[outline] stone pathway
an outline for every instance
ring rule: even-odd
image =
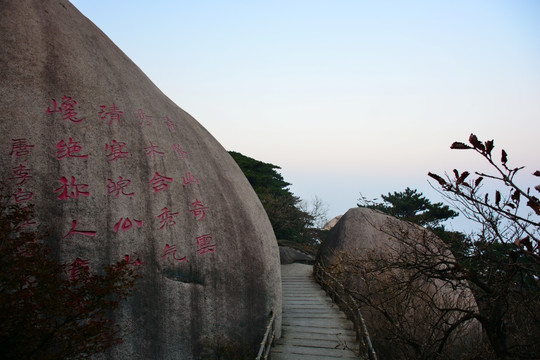
[[[283,304],[282,337],[276,341],[271,353],[271,360],[309,360],[336,359],[360,359],[354,353],[358,348],[352,324],[326,294],[315,281],[312,275],[312,266],[301,264],[282,265]]]

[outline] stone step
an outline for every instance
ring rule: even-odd
[[[307,310],[297,309],[291,309],[287,311],[288,315],[283,318],[304,319],[326,319],[324,320],[340,319],[347,320],[346,316],[342,312],[326,310],[321,309],[317,312]]]
[[[286,339],[291,338],[318,338],[323,337],[327,339],[337,339],[341,336],[355,337],[355,332],[351,329],[344,329],[337,327],[327,327],[305,326],[290,325],[286,324],[288,325],[283,325],[283,330],[287,335]]]
[[[306,328],[322,329],[345,330],[350,330],[354,331],[353,325],[349,320],[340,322],[338,321],[332,321],[313,319],[305,320],[307,319],[290,319],[284,318],[282,322],[283,326],[291,326],[297,327],[300,332]]]
[[[287,338],[290,343],[294,343],[296,340],[305,339],[303,340],[326,341],[336,341],[339,343],[344,342],[348,343],[352,343],[356,341],[355,337],[355,333],[348,330],[342,331],[330,331],[322,332],[312,328],[312,332],[306,332],[288,333]],[[283,344],[283,339],[281,338],[276,340],[276,344]],[[283,330],[287,332],[288,330],[286,326]],[[336,344],[334,342],[334,347]]]
[[[326,348],[306,346],[286,345],[281,347],[277,346],[273,349],[271,357],[274,360],[279,358],[274,354],[284,354],[285,356],[280,358],[290,360],[292,358],[291,355],[297,355],[312,356],[310,357],[303,357],[306,359],[318,359],[318,357],[327,359],[331,359],[335,358],[340,359],[358,359],[358,356],[350,349],[345,349],[341,347],[335,348]]]
[[[273,353],[272,356],[271,360],[320,360],[331,359],[329,360],[336,359],[348,359],[347,357],[339,356],[316,355],[304,354],[291,354],[277,353]],[[349,359],[358,359],[355,357],[353,357]]]
[[[315,281],[308,268],[301,272],[306,276],[282,276],[283,303],[282,326],[282,337],[276,340],[272,349],[271,356],[272,360],[311,360],[334,359],[359,359],[354,352],[358,347],[352,322],[348,320],[343,312],[331,300]]]

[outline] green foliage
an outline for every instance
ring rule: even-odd
[[[6,199],[2,198],[3,202],[0,217],[0,351],[3,359],[34,359],[38,360],[75,359],[87,359],[121,342],[119,326],[110,319],[110,312],[118,307],[120,301],[124,300],[131,294],[137,275],[134,270],[134,265],[125,259],[103,269],[103,274],[92,274],[84,262],[79,259],[72,264],[63,264],[52,259],[50,249],[35,233],[23,231],[20,227],[30,215],[29,210],[12,205],[8,205]]]
[[[302,209],[301,199],[293,195],[288,188],[291,184],[285,181],[281,175],[277,171],[281,167],[271,164],[262,162],[243,155],[237,152],[229,151],[230,154],[242,170],[248,180],[257,194],[271,222],[276,238],[312,245],[316,244],[317,236],[313,228],[314,216],[308,212]]]
[[[293,194],[290,192],[288,188],[291,184],[284,181],[283,176],[276,171],[280,169],[280,167],[269,163],[265,163],[243,155],[237,152],[229,151],[229,153],[237,163],[252,186],[257,194],[271,194],[275,196],[283,196],[289,198],[294,198]]]
[[[387,195],[381,195],[383,202],[370,201],[360,197],[358,206],[362,207],[366,207],[378,210],[398,218],[408,221],[430,228],[435,228],[445,221],[460,215],[447,206],[440,203],[432,203],[420,193],[407,187],[403,192],[388,193]]]

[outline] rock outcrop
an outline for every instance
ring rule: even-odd
[[[165,96],[105,35],[66,0],[0,0],[0,128],[3,137],[0,160],[1,178],[9,187],[13,202],[24,205],[35,204],[35,216],[27,225],[29,229],[45,228],[49,233],[48,240],[56,255],[64,263],[83,258],[92,269],[113,263],[127,255],[132,259],[140,258],[142,276],[136,292],[115,316],[123,328],[123,343],[107,354],[108,359],[197,359],[210,357],[213,343],[238,347],[239,351],[255,349],[262,337],[271,311],[276,312],[279,330],[281,307],[281,290],[279,253],[270,223],[259,200],[239,168],[222,146],[194,119]]]
[[[454,258],[447,246],[430,232],[418,226],[367,208],[352,208],[344,215],[334,227],[320,249],[317,258],[316,266],[322,266],[333,273],[360,302],[364,317],[377,351],[381,354],[381,358],[400,358],[405,354],[405,358],[423,357],[438,354],[437,343],[451,326],[458,323],[460,317],[477,308],[473,295],[466,283],[446,281],[418,276],[420,267],[441,266],[452,263]],[[478,322],[467,320],[448,340],[444,349],[444,356],[472,348],[481,335]],[[456,308],[464,311],[445,310]]]
[[[315,257],[311,255],[301,251],[300,250],[285,246],[279,246],[280,256],[280,260],[281,264],[286,264],[299,263],[308,264],[312,265],[314,263]]]
[[[333,218],[329,221],[323,226],[322,230],[330,230],[336,225],[343,215],[339,215]]]

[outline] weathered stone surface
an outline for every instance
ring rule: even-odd
[[[333,218],[329,221],[323,226],[322,230],[331,230],[337,223],[340,219],[341,219],[342,215],[339,215]]]
[[[317,255],[330,265],[334,261],[333,254],[343,251],[349,252],[353,251],[354,255],[360,256],[364,249],[377,249],[388,243],[389,236],[378,230],[385,225],[392,218],[377,211],[359,207],[357,208],[352,208],[342,215],[331,220],[336,222],[330,226],[331,231],[328,237],[322,244]]]
[[[371,297],[371,300],[384,302],[390,310],[394,301],[379,298],[391,294],[384,291],[394,284],[394,279],[400,281],[408,278],[407,270],[396,269],[380,271],[380,267],[384,262],[371,263],[367,265],[366,259],[379,259],[378,254],[401,258],[413,255],[409,248],[403,246],[398,234],[406,234],[409,243],[421,247],[427,246],[435,257],[441,256],[451,260],[453,257],[445,244],[431,233],[418,226],[367,208],[352,208],[344,214],[331,231],[327,239],[321,246],[318,252],[316,266],[322,262],[327,270],[333,269],[342,275],[340,279],[347,288],[364,296]],[[476,310],[476,304],[472,292],[465,286],[454,286],[449,282],[431,280],[427,282],[415,283],[421,291],[409,293],[408,303],[404,308],[403,318],[418,328],[403,328],[418,335],[417,343],[421,344],[426,340],[421,326],[428,325],[427,321],[434,321],[436,315],[428,314],[423,305],[424,299],[428,298],[439,306],[451,308],[457,306],[463,309]],[[454,344],[473,344],[480,336],[480,325],[476,322],[469,322],[460,332],[460,339]],[[369,330],[380,328],[381,315],[367,307],[361,307]],[[368,273],[370,284],[368,289],[357,269],[372,266],[375,271]],[[386,345],[385,340],[378,339],[376,330],[372,340],[380,346],[376,351],[381,352],[381,344]],[[392,357],[392,349],[387,349],[381,354]],[[354,268],[347,265],[351,260],[355,263]],[[453,317],[447,317],[446,320],[453,321]],[[391,317],[395,315],[389,310]],[[397,296],[395,291],[391,296]],[[396,314],[395,319],[400,319]],[[444,326],[440,325],[440,331]]]
[[[67,262],[77,257],[88,260],[91,268],[115,262],[127,255],[142,260],[142,279],[135,294],[116,316],[124,328],[124,343],[106,355],[111,359],[198,359],[210,352],[211,344],[231,342],[254,350],[264,333],[269,312],[278,312],[278,330],[281,310],[281,296],[279,254],[272,228],[261,204],[238,166],[217,141],[195,120],[166,97],[105,35],[66,0],[0,0],[0,127],[3,139],[0,151],[1,179],[10,186],[14,201],[24,204],[35,204],[35,223],[50,230],[49,240],[60,260]]]
[[[296,249],[289,247],[283,246],[279,246],[280,260],[281,264],[290,264],[297,263],[312,264],[314,263],[315,257],[311,255]]]

